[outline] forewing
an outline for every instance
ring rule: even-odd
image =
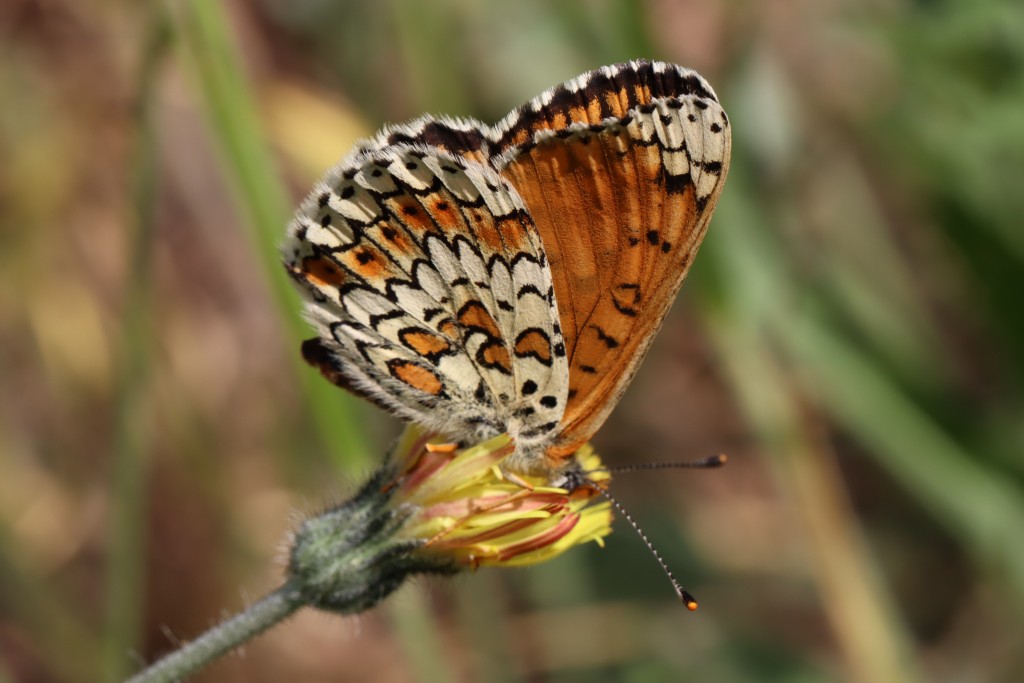
[[[593,71],[547,92],[511,114],[490,132],[492,164],[519,191],[540,232],[551,267],[569,361],[568,404],[549,454],[556,462],[586,442],[605,420],[633,376],[676,295],[704,235],[727,172],[731,143],[729,122],[710,86],[697,73],[665,63],[634,62]]]
[[[539,236],[518,194],[489,167],[433,147],[398,142],[381,146],[367,144],[327,174],[301,206],[289,229],[283,249],[286,266],[308,299],[307,313],[320,336],[304,346],[304,356],[331,380],[433,430],[458,439],[480,438],[505,431],[541,440],[558,425],[566,402],[566,363],[547,263]],[[539,401],[551,393],[553,400]]]

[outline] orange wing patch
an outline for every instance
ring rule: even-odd
[[[527,231],[521,220],[517,217],[507,217],[498,219],[495,225],[500,238],[508,250],[515,252],[522,251],[529,239]]]
[[[520,334],[515,342],[514,351],[516,357],[523,358],[531,357],[535,358],[546,365],[550,365],[552,358],[551,341],[543,331],[535,329],[528,329]]]
[[[413,328],[400,331],[399,337],[403,344],[419,355],[435,362],[437,358],[452,351],[450,342],[441,337],[420,329]]]
[[[494,319],[480,301],[470,301],[464,305],[458,314],[458,322],[466,331],[467,335],[476,332],[481,332],[491,340],[502,340],[501,331]]]
[[[338,261],[362,278],[369,281],[377,281],[392,274],[388,259],[381,251],[370,244],[366,243],[335,254]]]
[[[509,231],[502,231],[500,222],[496,222],[489,216],[480,211],[474,210],[471,214],[474,232],[478,240],[493,252],[500,252],[504,247],[503,236],[507,239],[514,238],[516,233]],[[512,249],[516,248],[516,244],[509,244]],[[514,221],[518,226],[518,221]]]
[[[476,359],[479,364],[485,367],[497,370],[506,375],[512,375],[512,362],[504,341],[500,328],[492,316],[481,302],[473,300],[466,303],[460,310],[458,316],[458,321],[463,330],[463,341],[467,343],[472,334],[483,334],[485,338],[477,350]]]
[[[463,233],[467,231],[466,225],[458,206],[453,206],[453,203],[449,197],[445,195],[436,195],[428,198],[426,204],[429,214],[436,223],[449,229],[453,229]]]
[[[343,270],[332,259],[322,256],[314,256],[301,259],[302,266],[299,272],[303,275],[316,287],[338,287],[344,283],[346,276]]]
[[[626,115],[628,108],[628,96],[625,88],[620,88],[616,90],[609,90],[604,94],[605,102],[607,109],[611,112],[613,116],[620,118]]]
[[[408,255],[415,253],[417,248],[411,241],[407,234],[396,226],[386,223],[382,223],[367,230],[367,234],[370,238],[375,240],[391,254]]]
[[[459,341],[461,337],[459,328],[456,322],[450,316],[442,319],[438,326],[438,330],[451,341]]]
[[[422,366],[411,362],[399,359],[393,359],[387,363],[388,370],[392,376],[407,385],[422,392],[436,397],[442,393],[444,385],[437,373]]]
[[[404,194],[396,197],[387,199],[385,203],[393,213],[397,219],[410,228],[414,234],[433,229],[435,225],[429,214],[415,197]]]
[[[502,342],[491,341],[487,341],[480,348],[477,354],[477,359],[480,364],[485,367],[498,370],[508,375],[512,375],[512,364],[507,350]]]

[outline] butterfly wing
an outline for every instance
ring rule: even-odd
[[[393,145],[423,145],[483,164],[488,164],[488,141],[486,136],[487,126],[481,122],[471,118],[437,117],[425,115],[419,118],[400,124],[388,125],[372,137],[357,143],[354,153],[381,150]]]
[[[327,174],[301,206],[289,228],[283,250],[286,266],[308,299],[307,314],[320,336],[304,346],[304,356],[333,381],[367,397],[399,415],[459,440],[488,437],[506,431],[525,442],[546,440],[558,424],[566,403],[567,365],[550,275],[541,241],[518,193],[489,167],[435,147],[402,142],[377,144],[365,144]]]
[[[731,143],[728,119],[709,85],[695,72],[665,63],[633,62],[596,70],[550,90],[515,111],[490,132],[492,164],[518,190],[535,221],[550,261],[569,363],[568,405],[548,453],[554,464],[586,442],[606,419],[635,373],[677,293],[703,237],[727,172]]]

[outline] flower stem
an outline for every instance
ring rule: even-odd
[[[286,584],[253,604],[243,611],[209,630],[194,640],[156,662],[126,681],[126,683],[159,683],[181,680],[232,649],[256,636],[285,619],[306,604],[297,588],[290,583]]]

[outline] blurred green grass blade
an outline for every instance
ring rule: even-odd
[[[718,298],[705,303],[705,321],[742,408],[756,431],[760,445],[768,452],[775,476],[787,499],[793,502],[805,528],[823,608],[830,617],[852,680],[863,681],[898,680],[906,681],[923,680],[912,660],[911,638],[885,588],[835,470],[822,444],[814,437],[784,367],[767,342],[765,321],[778,314],[786,286],[780,279],[781,271],[768,265],[779,253],[759,243],[764,228],[749,193],[736,193],[736,185],[742,185],[742,172],[736,172],[731,180],[734,192],[724,199],[715,220],[715,237],[707,251],[719,278]]]
[[[797,206],[807,194],[805,216],[795,215],[790,224],[803,234],[793,235],[791,246],[814,269],[815,277],[828,288],[828,302],[838,315],[845,316],[900,373],[920,386],[934,387],[946,379],[941,372],[936,331],[914,275],[894,236],[900,233],[900,226],[892,225],[868,173],[844,140],[834,144],[834,158],[824,163],[809,186],[791,192],[792,205]],[[829,253],[830,259],[814,259],[810,251]]]
[[[847,498],[833,460],[827,450],[815,439],[790,384],[777,359],[773,358],[755,334],[738,333],[742,325],[723,317],[710,316],[712,335],[745,414],[755,427],[760,445],[768,452],[775,476],[785,495],[795,507],[805,530],[824,611],[829,615],[853,680],[866,682],[896,680],[907,682],[924,680],[912,659],[912,638],[898,617],[899,611],[885,587]]]
[[[823,118],[800,107],[801,85],[782,60],[762,46],[742,63],[728,94],[736,138],[737,168],[744,164],[758,173],[756,177],[729,180],[726,199],[738,190],[758,203],[758,213],[771,217],[772,229],[748,230],[747,236],[771,250],[776,264],[791,269],[784,284],[769,273],[765,304],[778,306],[814,302],[845,327],[851,327],[890,363],[896,375],[931,390],[944,379],[939,367],[937,335],[926,301],[921,295],[920,274],[914,273],[897,237],[902,229],[886,206],[888,186],[859,154],[857,142],[829,130]],[[815,154],[814,174],[804,172],[810,154]],[[742,272],[764,270],[756,261]],[[810,151],[827,147],[827,155]],[[760,309],[751,309],[751,315],[762,316]],[[791,273],[804,275],[798,282]]]
[[[241,210],[242,223],[249,228],[250,244],[264,270],[288,336],[296,340],[296,352],[288,356],[297,365],[307,409],[338,467],[345,469],[364,466],[373,460],[358,418],[362,407],[357,400],[329,384],[301,362],[297,340],[311,337],[311,328],[300,318],[301,302],[283,275],[277,247],[292,210],[262,132],[255,103],[229,34],[223,8],[219,3],[200,0],[186,0],[174,5],[174,16],[184,54],[194,67],[199,92],[205,105]]]
[[[989,231],[1019,266],[1024,260],[1024,233],[1019,227],[1024,198],[1019,191],[1019,170],[1024,162],[1024,128],[1020,125],[1024,104],[1024,12],[1021,3],[1004,0],[981,0],[973,3],[943,3],[932,8],[911,5],[895,22],[879,25],[898,55],[906,84],[893,124],[877,128],[891,157],[913,176],[924,177],[932,185],[933,203],[941,211],[943,201],[961,205],[975,218],[968,229]]]
[[[795,357],[800,359],[804,381],[843,425],[873,450],[878,462],[902,482],[970,549],[983,568],[996,568],[1017,603],[1016,608],[1024,613],[1024,543],[1020,543],[1024,522],[1024,493],[1009,480],[984,465],[956,442],[855,349],[809,319],[797,320],[780,330]]]
[[[165,63],[171,40],[170,24],[160,6],[151,9],[150,25],[143,49],[134,115],[136,135],[132,175],[132,225],[129,271],[124,314],[119,339],[111,494],[110,543],[106,576],[106,621],[102,655],[103,679],[113,682],[126,678],[135,666],[130,654],[140,650],[143,598],[143,563],[146,553],[145,525],[148,514],[144,492],[148,473],[149,418],[150,404],[148,400],[152,345],[152,280],[155,233],[157,168],[159,154],[154,117],[154,97],[161,66]]]
[[[1024,609],[1024,545],[1017,540],[1024,525],[1024,494],[1009,481],[987,468],[956,443],[881,370],[849,342],[817,320],[807,308],[795,308],[797,288],[786,274],[784,257],[769,236],[771,232],[751,205],[745,206],[734,192],[723,204],[716,221],[716,233],[724,239],[713,250],[724,262],[722,291],[739,297],[742,314],[764,326],[783,346],[808,389],[847,431],[870,447],[868,452],[919,499],[968,547],[983,569],[996,567],[1020,607]],[[734,173],[733,188],[742,183],[741,173]]]

